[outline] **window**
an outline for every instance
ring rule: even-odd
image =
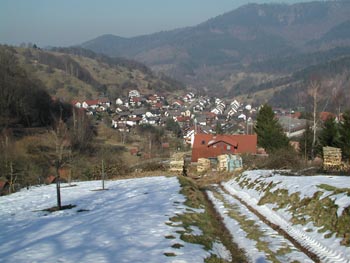
[[[227,150],[230,151],[231,150],[231,146],[229,145],[227,145]]]
[[[202,140],[201,144],[204,145],[205,144],[205,140]]]

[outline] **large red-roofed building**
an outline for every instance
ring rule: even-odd
[[[234,154],[247,153],[256,154],[257,150],[257,135],[222,135],[200,134],[196,134],[194,139],[194,143],[192,149],[192,162],[197,162],[199,158],[215,158],[220,155],[225,154]]]

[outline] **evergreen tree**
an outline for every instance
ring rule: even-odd
[[[341,124],[340,125],[339,130],[340,140],[343,157],[344,160],[349,161],[350,155],[350,109],[343,114],[343,120]]]
[[[328,146],[333,147],[338,147],[339,145],[339,136],[337,124],[335,121],[335,118],[331,117],[329,117],[323,124],[322,130],[320,131],[319,138],[318,136],[320,149],[321,151],[322,147]]]
[[[264,148],[268,152],[269,152],[283,148],[289,147],[289,141],[287,137],[284,133],[282,127],[278,122],[272,109],[269,105],[265,104],[260,110],[257,116],[257,120],[256,125],[254,129],[258,137],[258,145]]]
[[[224,131],[220,122],[217,122],[215,129],[215,134],[220,135],[224,134]]]
[[[174,135],[178,138],[181,138],[182,136],[182,130],[178,122],[175,122],[173,118],[168,118],[165,123],[165,126],[166,130],[171,131],[172,131]]]
[[[312,159],[312,146],[313,136],[313,132],[309,124],[309,122],[307,122],[307,125],[305,131],[301,137],[299,142],[300,148],[299,146],[299,150],[302,156],[306,159]]]

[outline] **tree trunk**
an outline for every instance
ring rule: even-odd
[[[319,84],[314,81],[312,81],[311,84],[311,86],[313,94],[312,93],[313,99],[313,137],[311,153],[311,158],[314,159],[315,157],[316,136],[317,130],[317,96]]]
[[[60,211],[61,209],[61,200],[60,183],[59,166],[57,163],[56,168],[56,185],[57,201],[57,206]]]

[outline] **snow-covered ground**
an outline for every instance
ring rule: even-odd
[[[314,262],[305,255],[305,254],[298,250],[293,244],[263,222],[253,213],[243,206],[238,200],[219,189],[216,190],[224,197],[224,201],[215,198],[212,192],[208,190],[208,197],[213,203],[215,208],[220,214],[223,219],[226,226],[232,235],[235,242],[246,251],[247,256],[251,262],[274,262],[268,259],[270,253],[276,254],[275,259],[282,263],[293,262],[309,263]],[[228,203],[237,207],[238,212],[246,218],[246,220],[251,220],[255,222],[254,225],[256,229],[263,234],[258,240],[262,243],[268,244],[268,248],[269,252],[258,249],[257,241],[249,238],[249,234],[245,232],[239,222],[233,218],[229,216],[230,209],[225,206],[224,202]],[[277,255],[279,250],[289,250],[285,254]]]
[[[210,255],[201,246],[183,242],[176,231],[183,230],[180,226],[170,225],[169,218],[178,213],[184,212],[186,208],[183,204],[185,197],[179,194],[180,186],[177,178],[155,177],[148,178],[112,181],[106,183],[107,191],[91,191],[101,188],[101,182],[80,182],[74,187],[62,187],[62,205],[74,204],[76,208],[51,213],[40,211],[46,208],[56,206],[55,185],[36,187],[7,196],[0,197],[0,262],[162,262],[201,262]],[[178,249],[171,247],[175,244],[184,245]],[[173,254],[177,256],[166,256],[165,253]],[[199,234],[201,230],[195,229]]]
[[[76,208],[50,213],[42,210],[56,205],[56,190],[54,185],[35,187],[7,196],[0,197],[0,262],[179,262],[202,262],[212,253],[230,261],[231,255],[221,243],[214,240],[212,251],[205,251],[202,246],[181,241],[179,231],[184,230],[179,222],[172,222],[168,219],[177,214],[197,210],[184,206],[185,197],[179,193],[181,187],[176,177],[149,177],[145,178],[114,181],[106,182],[107,191],[95,191],[101,188],[101,181],[79,182],[75,187],[62,187],[62,205],[74,204]],[[233,180],[222,184],[227,193],[218,187],[214,188],[214,192],[208,191],[209,197],[222,217],[234,240],[246,253],[251,262],[273,262],[269,259],[272,253],[279,262],[313,262],[282,235],[272,229],[241,204],[237,197],[252,207],[271,222],[278,225],[303,246],[319,256],[323,262],[350,262],[350,248],[340,245],[340,239],[333,236],[324,239],[325,233],[318,233],[318,228],[311,223],[304,225],[294,225],[290,223],[291,215],[287,209],[277,209],[273,204],[257,205],[264,191],[240,186],[237,181]],[[323,197],[330,197],[338,206],[338,217],[350,203],[350,197],[345,194],[334,193],[318,187],[322,184],[340,188],[350,188],[350,181],[348,177],[330,176],[297,177],[280,175],[272,171],[250,171],[244,173],[244,180],[251,182],[258,181],[274,185],[270,192],[286,188],[290,194],[298,192],[301,197],[312,197],[316,191],[323,191]],[[234,210],[248,220],[255,222],[254,226],[263,233],[259,238],[260,248],[257,241],[250,238],[239,223],[228,215]],[[203,235],[202,230],[192,225],[192,235]],[[266,246],[268,252],[260,250],[263,242]],[[285,252],[277,254],[279,250]]]
[[[272,204],[262,205],[258,205],[259,200],[263,197],[264,191],[253,189],[255,188],[241,187],[235,180],[231,180],[222,185],[232,196],[224,195],[226,200],[230,203],[234,203],[238,200],[231,197],[235,196],[246,203],[257,211],[272,223],[278,226],[285,231],[301,245],[314,253],[320,258],[322,262],[350,262],[350,248],[340,245],[341,240],[333,235],[327,238],[324,237],[325,233],[318,233],[318,228],[311,223],[304,225],[294,225],[289,221],[292,217],[287,209],[272,209],[277,207]],[[264,182],[266,186],[272,183],[275,185],[269,192],[273,192],[279,189],[284,189],[288,190],[289,195],[298,192],[301,197],[312,197],[318,190],[323,192],[322,198],[329,196],[338,206],[338,217],[350,203],[350,198],[346,193],[336,194],[318,187],[323,184],[339,188],[345,188],[350,189],[350,181],[349,177],[333,176],[314,176],[310,177],[302,176],[284,176],[272,171],[250,171],[244,173],[243,179],[250,182]],[[227,212],[221,200],[217,200],[209,191],[209,195],[219,213],[224,217],[226,225],[233,235],[235,240],[241,247],[246,249],[248,256],[254,261],[265,262],[267,255],[256,249],[254,244],[241,229],[238,223],[226,216]],[[250,219],[252,216],[249,210],[240,209],[240,212],[245,214]],[[291,255],[301,262],[307,262],[299,255],[295,253]],[[280,262],[289,262],[283,260]]]

